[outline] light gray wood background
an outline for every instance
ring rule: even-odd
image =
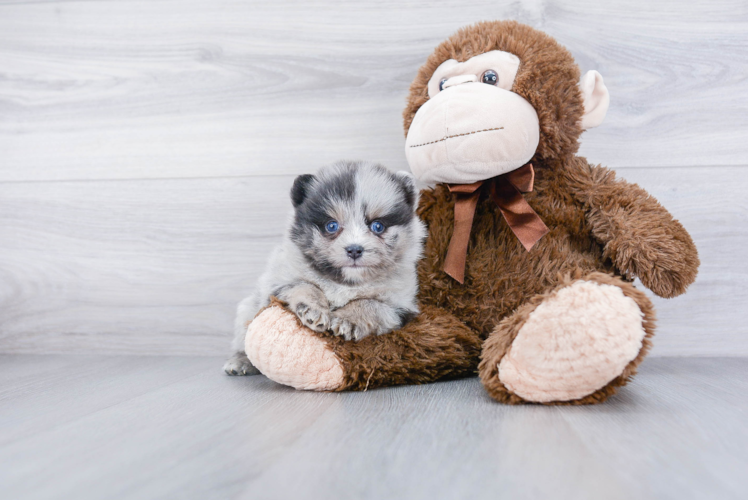
[[[341,158],[377,159],[393,169],[405,169],[401,115],[410,81],[433,47],[459,27],[483,19],[513,18],[549,32],[571,50],[583,70],[599,69],[613,97],[606,123],[583,136],[582,154],[650,190],[693,233],[703,262],[698,279],[687,295],[670,301],[656,300],[660,320],[654,355],[748,355],[747,287],[748,207],[748,6],[744,0],[686,1],[393,1],[360,2],[311,1],[0,1],[0,353],[222,354],[226,351],[234,305],[251,287],[273,245],[278,242],[290,204],[286,195],[294,176]]]

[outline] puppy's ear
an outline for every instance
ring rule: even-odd
[[[398,171],[394,174],[405,192],[406,203],[414,210],[418,202],[418,191],[416,187],[414,176],[410,172],[404,171]]]
[[[291,190],[291,198],[294,208],[298,207],[307,197],[310,186],[315,179],[314,175],[309,174],[305,174],[297,177],[295,180]]]

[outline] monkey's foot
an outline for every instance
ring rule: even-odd
[[[309,329],[301,325],[294,314],[277,305],[272,305],[264,310],[251,322],[246,336],[245,347],[247,355],[252,364],[263,374],[275,382],[298,389],[324,391],[337,389],[343,384],[343,369],[340,362],[326,342]]]
[[[629,284],[610,276],[595,273],[586,280],[578,280],[560,287],[530,302],[499,324],[484,345],[480,373],[484,385],[492,396],[501,401],[511,403],[529,402],[582,404],[600,402],[615,392],[616,387],[625,384],[646,352],[653,326],[652,308],[646,296]]]

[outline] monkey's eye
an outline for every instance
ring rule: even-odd
[[[385,228],[384,224],[379,221],[375,221],[370,224],[370,228],[373,233],[377,234],[381,234],[384,232]]]
[[[489,69],[482,74],[481,81],[486,84],[493,85],[497,85],[498,81],[498,74],[493,70]]]
[[[334,233],[338,231],[339,227],[339,223],[334,220],[330,220],[332,221],[327,222],[325,226],[326,231],[329,233]]]
[[[439,90],[442,91],[443,89],[443,87],[447,80],[447,78],[443,78],[439,83]]]

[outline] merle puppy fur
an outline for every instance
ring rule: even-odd
[[[392,173],[380,165],[362,162],[340,162],[321,170],[315,175],[302,175],[296,178],[291,192],[294,214],[283,242],[273,253],[266,270],[259,280],[256,292],[239,303],[235,325],[234,354],[223,367],[229,375],[247,375],[257,373],[244,353],[244,340],[248,325],[260,309],[268,305],[272,295],[284,301],[306,326],[316,331],[329,331],[348,340],[357,340],[372,334],[382,334],[399,328],[418,313],[416,264],[421,256],[425,227],[415,214],[418,193],[413,179],[407,172]]]

